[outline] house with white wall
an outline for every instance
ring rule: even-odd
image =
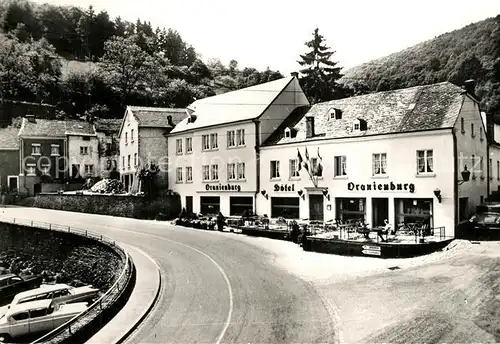
[[[72,120],[66,120],[65,123],[66,129],[65,133],[67,137],[68,149],[67,148],[68,158],[69,177],[72,179],[84,178],[100,176],[100,158],[98,144],[99,142],[95,130],[94,125],[86,121]]]
[[[259,162],[260,146],[281,124],[292,113],[306,113],[309,103],[300,86],[296,75],[262,84],[198,100],[187,108],[189,116],[179,123],[168,135],[169,179],[169,188],[180,194],[183,207],[190,213],[216,214],[220,211],[225,215],[241,215],[246,209],[255,212],[256,207],[255,200],[260,188]]]
[[[257,212],[275,218],[304,219],[324,221],[363,219],[371,226],[383,225],[386,219],[394,228],[401,223],[426,223],[432,228],[443,228],[445,235],[453,238],[456,224],[462,219],[466,219],[488,195],[487,164],[487,140],[478,102],[472,89],[467,89],[445,82],[397,90],[370,94],[315,104],[308,113],[289,116],[261,148],[260,163],[260,191],[257,196]]]
[[[186,115],[186,109],[168,108],[157,108],[147,107],[127,106],[121,125],[119,132],[119,167],[121,181],[123,182],[127,191],[132,192],[139,191],[139,181],[137,177],[138,172],[144,167],[153,164],[158,165],[161,171],[158,177],[160,184],[167,188],[166,170],[167,160],[167,140],[166,136]]]

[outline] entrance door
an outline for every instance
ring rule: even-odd
[[[459,217],[460,221],[463,221],[468,219],[469,218],[468,207],[468,197],[464,197],[459,199]]]
[[[78,178],[80,175],[79,170],[79,165],[77,164],[72,164],[72,175],[71,173],[72,178]]]
[[[388,199],[386,198],[373,198],[372,201],[372,220],[373,226],[384,226],[384,220],[388,219],[389,216],[388,211]]]
[[[324,220],[324,216],[323,195],[309,195],[309,219],[312,220],[322,221]]]
[[[124,178],[125,184],[124,182],[125,191],[128,192],[129,190],[129,175],[125,175]]]
[[[186,211],[189,215],[190,214],[193,212],[193,196],[186,196]]]
[[[18,178],[16,177],[8,177],[9,191],[11,191],[12,192],[17,190],[18,188]]]
[[[41,187],[42,185],[38,183],[36,184],[34,184],[34,194],[36,195],[40,193],[41,193]]]

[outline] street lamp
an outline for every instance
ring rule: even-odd
[[[458,185],[462,185],[464,182],[468,182],[470,180],[470,176],[471,172],[467,170],[467,165],[465,165],[464,168],[465,169],[461,172],[462,178],[464,180],[458,181]]]

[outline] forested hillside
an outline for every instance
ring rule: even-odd
[[[17,0],[0,0],[0,98],[54,104],[60,110],[53,116],[68,117],[90,115],[122,118],[125,105],[184,107],[193,101],[223,91],[227,91],[249,86],[283,77],[278,71],[258,71],[253,68],[239,68],[237,61],[233,61],[227,66],[215,59],[206,64],[201,60],[194,47],[184,41],[177,31],[166,28],[153,28],[150,23],[138,20],[134,23],[117,18],[112,19],[106,11],[95,12],[93,8],[63,7]]]
[[[341,81],[353,87],[359,93],[396,89],[418,85],[445,81],[448,80],[461,86],[466,79],[476,79],[477,86],[476,93],[482,100],[483,109],[494,115],[500,116],[500,15],[439,36],[433,39],[380,59],[372,61],[345,71]]]

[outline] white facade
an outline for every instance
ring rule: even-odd
[[[84,178],[98,176],[100,175],[100,160],[97,135],[68,135],[68,150],[69,172],[70,177],[75,178],[80,177]]]
[[[192,111],[191,118],[180,123],[168,136],[168,153],[169,165],[168,182],[170,189],[180,194],[183,208],[190,212],[208,214],[216,214],[220,211],[226,216],[239,216],[246,210],[256,212],[256,196],[260,189],[259,147],[295,109],[309,105],[296,77],[292,77],[261,85],[221,95],[203,99],[196,111]]]
[[[119,137],[120,157],[118,162],[121,180],[124,185],[126,190],[129,191],[132,187],[137,170],[139,159],[139,149],[138,132],[139,128],[137,119],[133,115],[131,111],[127,110],[124,117]]]
[[[445,235],[452,238],[455,234],[455,226],[461,218],[467,218],[487,196],[486,165],[487,149],[486,138],[477,103],[466,95],[454,128],[415,132],[328,139],[317,137],[306,141],[266,146],[261,149],[261,173],[260,192],[257,199],[257,214],[266,214],[272,218],[282,216],[291,218],[328,221],[337,219],[362,218],[371,226],[383,225],[386,218],[394,229],[401,222],[427,221],[432,228],[444,227]],[[320,160],[323,170],[315,186],[304,167],[297,173],[291,164],[297,164],[298,154],[306,161],[306,148],[310,158]],[[462,173],[466,164],[472,174],[469,182],[462,182]],[[419,171],[419,162],[425,165],[424,172]],[[384,173],[378,173],[382,164]],[[464,126],[462,131],[462,117]]]

